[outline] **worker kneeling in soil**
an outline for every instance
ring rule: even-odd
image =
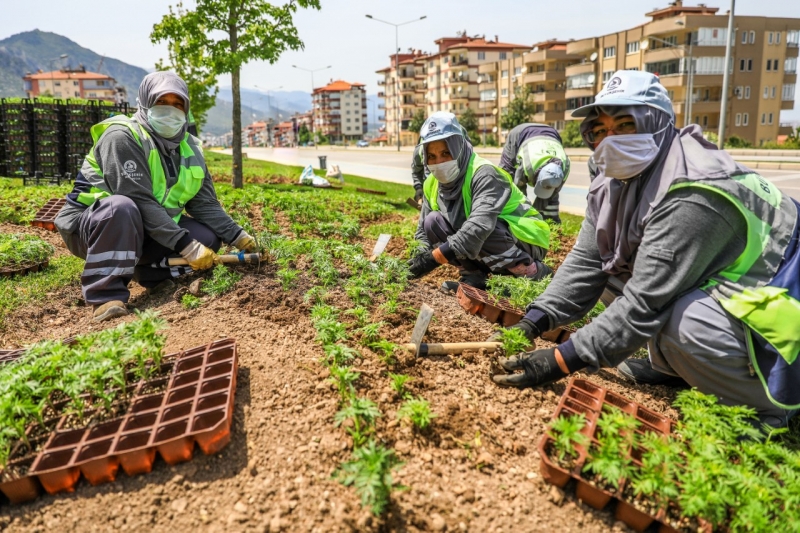
[[[734,161],[730,155],[704,140],[697,124],[677,131],[671,101],[657,77],[645,72],[617,71],[592,103],[575,111],[572,116],[585,117],[580,132],[593,153],[598,173],[589,190],[587,214],[575,245],[543,294],[530,304],[522,321],[516,327],[532,339],[547,331],[580,319],[600,300],[608,305],[604,312],[556,348],[538,350],[500,361],[506,371],[521,373],[493,376],[497,384],[520,387],[544,385],[581,369],[617,366],[622,376],[636,383],[653,384],[681,380],[729,405],[746,405],[756,409],[763,422],[784,426],[800,405],[800,240],[798,203],[758,174]],[[647,343],[650,358],[624,360]]]
[[[100,321],[127,314],[125,304],[129,298],[128,285],[132,278],[153,293],[175,285],[170,279],[191,271],[211,268],[217,259],[215,252],[223,241],[245,251],[255,250],[255,241],[224,212],[217,199],[212,180],[205,163],[200,141],[187,133],[187,116],[190,106],[187,84],[172,72],[156,72],[145,77],[139,89],[138,97],[139,109],[132,119],[124,116],[112,117],[90,128],[94,145],[85,160],[65,205],[56,218],[55,223],[70,252],[87,260],[81,277],[82,291],[87,305],[93,306],[93,319]],[[188,267],[168,267],[167,258],[179,255],[188,261]],[[182,216],[184,210],[192,217]]]
[[[447,262],[461,270],[460,281],[484,289],[488,272],[540,279],[552,273],[551,269],[541,262],[548,249],[550,232],[548,225],[514,184],[509,174],[476,154],[454,115],[447,112],[437,112],[428,117],[421,130],[421,141],[425,151],[425,161],[429,174],[424,183],[424,198],[415,238],[426,246],[408,263],[413,277],[420,277]],[[451,292],[457,288],[457,282],[447,280],[441,288]]]
[[[505,144],[499,166],[514,177],[514,182],[523,193],[527,195],[527,185],[532,185],[536,198],[532,204],[542,215],[545,220],[552,220],[560,224],[559,207],[559,193],[568,177],[570,170],[570,162],[564,150],[561,137],[555,129],[544,124],[526,123],[517,126],[510,131]]]

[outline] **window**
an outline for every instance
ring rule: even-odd
[[[507,53],[505,52],[500,52],[499,55],[499,59],[501,60],[505,60],[507,57]]]
[[[768,35],[768,44],[771,45],[773,44],[774,35],[773,32],[768,32],[767,37]]]
[[[744,126],[748,126],[749,122],[749,113],[743,113],[742,118],[742,125]]]
[[[771,125],[773,124],[773,113],[769,113],[768,116],[768,124]]]
[[[776,60],[773,60],[773,69],[774,71],[778,71],[779,69],[778,59],[774,59]]]
[[[78,85],[79,87],[79,82],[77,81],[73,81],[73,86],[77,87]]]
[[[750,44],[754,44],[755,42],[755,31],[750,30],[752,31],[749,32],[749,42]]]
[[[567,89],[590,88],[594,87],[594,74],[590,72],[588,73],[584,73],[573,76],[568,77],[566,80],[567,85]]]
[[[773,98],[773,100],[776,96],[776,86],[773,86],[771,89],[771,98]]]
[[[603,84],[607,83],[611,78],[612,77],[614,72],[613,70],[608,70],[610,71],[604,71],[602,76],[602,80]]]
[[[788,47],[798,47],[798,43],[800,43],[800,30],[788,30],[787,33],[787,37],[786,42]]]
[[[703,117],[703,126],[704,128],[708,126],[708,117],[709,116],[705,115]]]
[[[798,58],[796,57],[785,58],[784,65],[784,74],[792,74],[796,73],[797,67],[797,62]]]
[[[771,70],[771,64],[772,64],[771,60],[768,59],[766,62],[766,70],[769,71]]]
[[[775,42],[776,44],[780,44],[781,42],[781,32],[776,32],[776,38]]]
[[[485,60],[485,52],[478,52],[477,55],[477,59],[480,60]]]
[[[752,71],[752,67],[753,61],[752,59],[748,59],[747,62],[747,70],[748,72]]]
[[[742,86],[737,86],[735,89],[734,93],[737,97],[737,99],[742,99],[743,95],[743,90]]]
[[[765,85],[763,93],[763,98],[765,99],[769,98],[769,87]]]
[[[782,88],[782,101],[793,101],[795,96],[795,84],[784,84]]]
[[[502,70],[501,73],[501,79],[507,79],[508,77],[508,70]]]
[[[522,71],[522,68],[520,67],[516,67],[514,70],[514,75],[517,76],[521,75]]]
[[[744,59],[740,59],[740,72],[744,72],[746,68],[746,60]]]
[[[751,91],[751,90],[750,86],[746,86],[744,90],[744,98],[746,99],[750,99]]]
[[[76,91],[74,94],[75,97],[79,97],[80,96],[80,92]]]
[[[605,47],[604,50],[604,55],[603,53],[604,58],[608,58],[615,57],[616,53],[616,48],[615,46],[611,46],[609,47]]]
[[[507,97],[508,95],[508,90],[507,88],[503,88],[502,90],[501,88],[501,96],[503,97]]]
[[[741,44],[747,44],[747,39],[748,33],[747,31],[743,31],[742,34]]]
[[[631,54],[639,52],[640,46],[640,45],[639,41],[633,41],[635,42],[631,42],[627,43],[626,48],[626,52],[627,54]]]
[[[761,125],[765,125],[766,123],[766,113],[762,113],[761,118]]]
[[[686,43],[687,45],[691,43],[691,39],[694,38],[696,46],[725,46],[726,44],[727,29],[723,28],[714,28],[704,27],[698,29],[696,33],[694,32],[688,34]]]
[[[61,82],[56,82],[54,84],[56,87],[60,87],[61,86]]]
[[[735,116],[735,126],[741,126],[741,113],[737,113]]]

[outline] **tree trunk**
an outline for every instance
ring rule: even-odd
[[[242,134],[241,111],[240,80],[240,69],[237,65],[231,72],[232,80],[233,113],[232,120],[232,143],[233,153],[232,186],[235,188],[243,188],[242,151]],[[231,7],[229,33],[231,52],[236,53],[238,46],[238,33],[236,25],[238,16],[235,10],[235,2],[231,2]]]

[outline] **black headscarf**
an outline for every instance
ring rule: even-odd
[[[183,138],[188,128],[188,124],[185,124],[178,134],[170,138],[164,138],[158,135],[149,124],[147,117],[147,110],[154,106],[159,98],[171,92],[183,98],[185,105],[185,112],[188,116],[190,102],[187,84],[175,73],[167,71],[161,71],[147,74],[140,85],[137,98],[138,106],[134,119],[145,128],[152,137],[160,152],[166,154],[176,149]]]

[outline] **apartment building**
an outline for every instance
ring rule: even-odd
[[[385,77],[377,83],[386,90],[379,92],[378,96],[385,99],[385,104],[378,107],[385,110],[386,131],[390,145],[397,143],[398,133],[402,145],[415,145],[419,136],[407,129],[412,117],[420,108],[427,115],[437,111],[450,111],[459,116],[470,108],[480,115],[479,67],[487,63],[494,63],[521,56],[531,46],[500,42],[497,36],[492,40],[487,40],[485,36],[468,37],[465,32],[455,37],[446,37],[436,40],[437,52],[428,54],[415,49],[407,53],[390,56],[390,66],[376,72]]]
[[[695,122],[705,130],[717,133],[720,118],[725,49],[727,37],[727,13],[718,13],[719,9],[701,4],[697,6],[686,6],[679,0],[666,7],[646,13],[650,21],[637,27],[607,35],[571,41],[566,44],[566,53],[575,61],[566,67],[566,108],[563,120],[571,120],[571,111],[593,101],[594,96],[618,69],[643,70],[657,74],[672,99],[678,127]],[[790,128],[779,124],[780,110],[794,108],[800,22],[799,18],[772,18],[752,16],[735,16],[733,42],[726,136],[734,134],[757,145],[789,132]]]
[[[333,142],[343,142],[361,139],[367,130],[367,102],[364,84],[358,83],[351,83],[340,80],[332,81],[326,86],[314,89],[312,99],[315,132],[323,134]]]
[[[121,103],[127,100],[126,90],[117,84],[114,78],[100,73],[88,72],[83,66],[73,69],[68,68],[49,72],[28,73],[23,78],[23,84],[28,98],[35,98],[41,96],[51,96],[57,98],[78,98],[111,101],[117,103]]]

